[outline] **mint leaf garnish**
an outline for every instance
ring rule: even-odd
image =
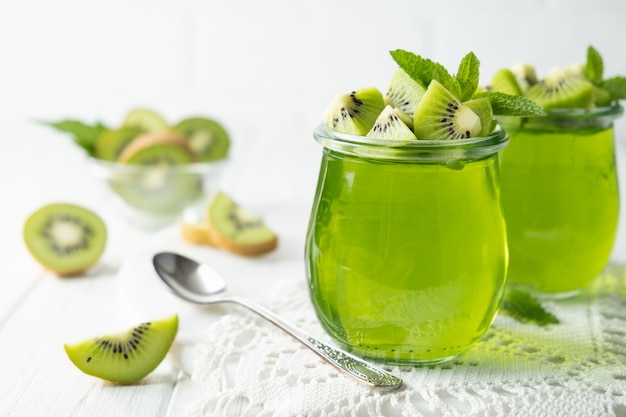
[[[480,63],[474,53],[470,51],[462,60],[456,75],[456,79],[460,88],[460,94],[459,99],[463,102],[469,100],[476,91],[479,80],[479,69]]]
[[[600,54],[596,49],[589,45],[587,53],[587,59],[585,71],[585,77],[594,83],[601,82],[603,77],[603,60]]]
[[[460,97],[460,87],[456,78],[451,75],[443,66],[429,59],[423,58],[413,53],[403,50],[395,50],[390,52],[393,58],[396,62],[406,73],[423,87],[427,89],[430,83],[433,79],[438,81],[456,97]]]
[[[476,94],[471,98],[486,98],[490,101],[494,115],[505,116],[521,116],[525,117],[534,116],[547,116],[547,114],[543,108],[533,101],[527,98],[521,96],[517,96],[499,92],[481,92]]]
[[[100,134],[107,130],[106,126],[99,122],[92,125],[76,120],[64,120],[56,122],[43,122],[43,123],[52,127],[61,132],[68,133],[72,136],[74,142],[87,151],[89,155],[93,156],[95,143]]]
[[[542,305],[534,298],[526,292],[510,288],[507,289],[499,311],[508,315],[521,322],[528,323],[534,323],[541,326],[560,323],[557,317],[544,309]]]
[[[611,95],[613,99],[626,99],[626,77],[619,77],[619,76],[604,80],[601,84],[601,87],[608,91]]]

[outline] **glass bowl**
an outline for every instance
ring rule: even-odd
[[[92,174],[103,183],[107,197],[113,207],[134,225],[146,229],[156,229],[172,223],[181,217],[200,216],[193,213],[202,213],[209,198],[216,190],[219,178],[226,165],[226,160],[176,165],[139,165],[118,163],[91,158],[89,161]]]

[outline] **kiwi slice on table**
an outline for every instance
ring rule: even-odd
[[[142,323],[124,332],[96,337],[81,342],[65,344],[64,348],[69,358],[79,370],[87,374],[109,381],[119,383],[131,383],[143,378],[153,371],[164,359],[172,344],[178,329],[178,315],[154,321]]]
[[[462,139],[479,136],[482,130],[481,119],[471,108],[463,104],[438,81],[432,80],[416,109],[414,116],[414,131],[417,139],[430,140]]]
[[[534,101],[545,109],[566,108],[586,108],[593,104],[593,85],[588,81],[572,72],[556,67],[547,74],[544,79],[528,89],[525,94],[526,97]]]
[[[376,87],[368,87],[346,94],[339,94],[333,101],[325,113],[324,121],[327,126],[334,131],[344,133],[356,135],[365,135],[373,126],[378,116],[385,107],[384,99],[381,92]]]
[[[258,215],[244,208],[223,192],[218,192],[210,203],[207,212],[207,222],[210,238],[216,245],[236,254],[247,256],[256,256],[272,251],[277,247],[278,239],[276,234],[264,224],[263,219]]]
[[[94,147],[94,155],[96,158],[108,161],[116,161],[126,146],[142,133],[142,130],[130,127],[131,128],[122,128],[114,130],[107,130],[100,135],[96,141]]]
[[[490,86],[493,91],[500,92],[512,95],[518,96],[522,96],[522,91],[516,77],[510,69],[504,68],[497,71],[492,78]]]
[[[54,203],[42,207],[30,215],[25,222],[23,230],[23,237],[27,248],[33,257],[45,268],[61,276],[74,275],[84,271],[96,263],[100,258],[105,248],[107,240],[107,230],[105,224],[99,216],[87,208],[67,203]]]
[[[406,140],[416,140],[414,133],[400,117],[401,112],[398,111],[389,105],[388,104],[376,120],[375,124],[366,136],[381,139]]]
[[[170,130],[169,125],[161,115],[155,111],[147,108],[137,108],[128,112],[123,122],[122,127],[129,127],[138,129],[144,132],[164,132]]]
[[[173,132],[143,134],[127,145],[117,161],[125,164],[141,166],[146,169],[120,171],[109,180],[110,185],[125,202],[138,210],[161,216],[168,216],[177,215],[183,209],[201,197],[203,188],[201,179],[192,170],[175,169],[175,166],[185,165],[196,161],[195,155],[184,138]]]
[[[425,92],[425,88],[409,76],[404,70],[400,68],[396,72],[392,78],[384,99],[386,104],[390,105],[406,115],[408,118],[408,126],[413,130],[413,124],[414,112],[418,104]]]
[[[190,147],[197,156],[200,161],[213,161],[222,159],[227,155],[230,145],[230,139],[228,134],[221,124],[213,120],[198,117],[183,120],[174,127],[173,131],[185,137],[188,142]]]

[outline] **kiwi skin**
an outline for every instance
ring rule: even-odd
[[[155,132],[142,135],[138,137],[125,147],[118,158],[118,162],[123,163],[129,163],[137,153],[151,146],[163,144],[171,144],[179,146],[182,150],[188,154],[192,162],[194,162],[198,159],[183,136],[176,133],[170,132]]]
[[[26,220],[23,230],[23,238],[28,251],[35,260],[46,269],[61,277],[66,277],[79,275],[94,265],[101,257],[105,249],[107,240],[107,229],[103,220],[95,213],[84,207],[68,203],[51,203],[40,208],[31,214]],[[86,251],[81,248],[65,248],[62,254],[55,251],[60,242],[52,242],[48,233],[52,233],[55,220],[57,224],[70,222],[72,228],[76,225],[82,228],[82,239],[80,244],[88,244],[90,250]]]

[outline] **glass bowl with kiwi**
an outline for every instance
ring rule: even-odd
[[[210,119],[199,117],[185,119],[173,126],[168,125],[157,113],[147,109],[136,109],[129,113],[121,127],[114,129],[104,128],[92,142],[90,165],[92,174],[104,183],[108,198],[115,207],[120,212],[134,224],[142,228],[158,228],[171,223],[189,211],[202,209],[210,195],[214,193],[218,180],[226,165],[230,141],[228,134],[220,124]]]

